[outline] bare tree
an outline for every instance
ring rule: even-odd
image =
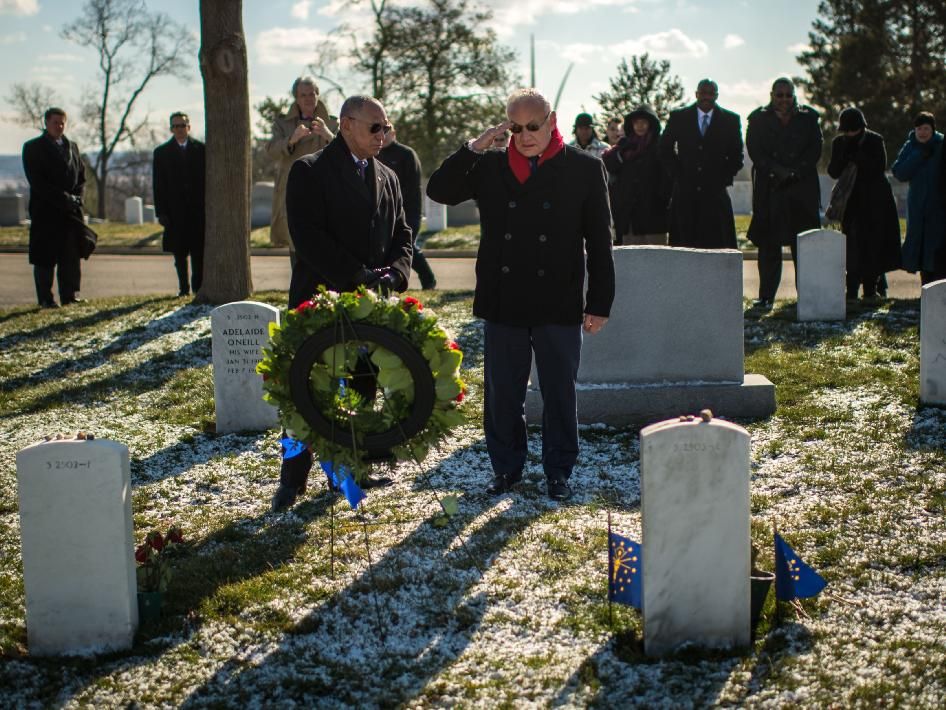
[[[13,114],[9,120],[18,125],[35,128],[42,131],[44,127],[44,113],[50,107],[56,105],[56,92],[50,87],[37,83],[28,84],[19,82],[12,85],[9,94],[4,98],[13,108]]]
[[[132,117],[137,100],[154,78],[167,75],[187,77],[196,48],[194,39],[186,27],[175,22],[164,13],[150,13],[142,0],[86,0],[80,17],[63,28],[61,36],[82,46],[92,48],[98,55],[98,67],[101,84],[93,98],[85,103],[82,113],[94,128],[94,140],[97,150],[93,165],[96,181],[100,187],[106,185],[109,171],[109,162],[118,145],[126,141],[134,147],[135,136],[148,129],[147,118],[135,124]],[[107,190],[98,189],[97,216],[104,217],[107,211]]]
[[[200,0],[201,44],[199,56],[204,88],[206,152],[206,214],[205,266],[203,282],[195,300],[207,303],[224,303],[246,299],[252,291],[249,242],[250,226],[250,112],[246,45],[242,22],[242,0]]]

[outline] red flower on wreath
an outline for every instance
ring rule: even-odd
[[[315,301],[310,299],[299,304],[295,309],[296,313],[301,313],[307,310],[316,308],[316,304]]]
[[[449,349],[452,350],[459,350],[460,348],[459,344],[455,341],[451,341],[449,344]]]
[[[458,395],[455,397],[455,401],[459,403],[463,401],[465,396],[466,389],[465,386],[462,386],[460,391]]]
[[[402,307],[406,310],[410,309],[411,307],[415,307],[419,311],[423,311],[423,306],[419,300],[410,296],[408,296],[403,299],[402,303]]]
[[[166,544],[164,538],[159,531],[153,531],[147,535],[146,541],[149,546],[156,551],[160,552]]]
[[[150,555],[150,548],[147,544],[143,544],[136,549],[135,554],[135,560],[140,563],[146,563]]]

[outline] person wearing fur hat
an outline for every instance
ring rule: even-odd
[[[900,182],[908,182],[907,232],[902,249],[903,268],[911,273],[920,272],[922,285],[946,278],[946,181],[943,174],[944,147],[944,135],[936,130],[935,116],[928,112],[921,112],[915,117],[913,129],[902,147],[892,167],[893,174]]]
[[[600,140],[596,134],[593,117],[587,113],[580,113],[576,117],[573,129],[573,134],[576,138],[567,145],[569,145],[601,158],[608,149],[608,145]]]
[[[878,284],[885,273],[900,268],[900,226],[895,200],[885,173],[887,160],[883,136],[868,129],[864,114],[856,107],[848,107],[840,113],[837,137],[832,140],[831,155],[827,171],[832,178],[839,179],[846,166],[852,163],[857,167],[856,178],[841,221],[841,231],[846,235],[847,295],[850,300],[857,299],[861,286],[865,300],[876,300],[878,296]]]
[[[643,104],[624,118],[624,135],[615,146],[604,154],[603,160],[614,182],[611,186],[612,211],[615,224],[615,244],[632,244],[667,245],[667,210],[669,199],[669,181],[663,170],[658,152],[661,124],[653,108]]]

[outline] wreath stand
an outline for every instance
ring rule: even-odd
[[[290,396],[298,411],[313,430],[332,443],[350,449],[355,457],[368,461],[391,460],[391,448],[405,442],[425,427],[434,409],[435,397],[435,383],[433,373],[425,357],[407,338],[386,327],[354,322],[346,312],[336,310],[334,324],[316,332],[303,341],[292,360],[289,377]],[[309,386],[310,371],[328,348],[333,348],[332,369],[336,371],[337,346],[352,342],[374,342],[399,357],[412,377],[414,385],[414,398],[408,417],[397,421],[387,430],[362,436],[361,447],[355,431],[354,417],[348,417],[349,429],[336,426],[334,419],[327,418],[317,404]],[[412,450],[411,457],[426,488],[442,511],[445,519],[467,557],[482,576],[484,571],[466,545],[422,463]],[[385,635],[378,595],[374,592],[376,588],[367,519],[356,511],[356,518],[360,520],[364,539],[378,634],[383,643]],[[335,579],[335,499],[330,506],[330,576]],[[378,369],[370,358],[365,358],[371,377],[378,379]],[[330,485],[331,491],[337,495],[339,489]]]

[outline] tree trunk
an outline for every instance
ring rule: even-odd
[[[205,100],[206,172],[206,231],[203,282],[195,301],[218,304],[247,299],[252,290],[249,240],[250,228],[250,124],[246,44],[242,23],[242,0],[200,0],[201,42],[199,57]]]
[[[97,184],[97,216],[101,219],[107,219],[107,190],[104,186],[106,185],[108,172],[107,162],[103,159],[99,168],[98,172],[94,172],[94,178]]]

